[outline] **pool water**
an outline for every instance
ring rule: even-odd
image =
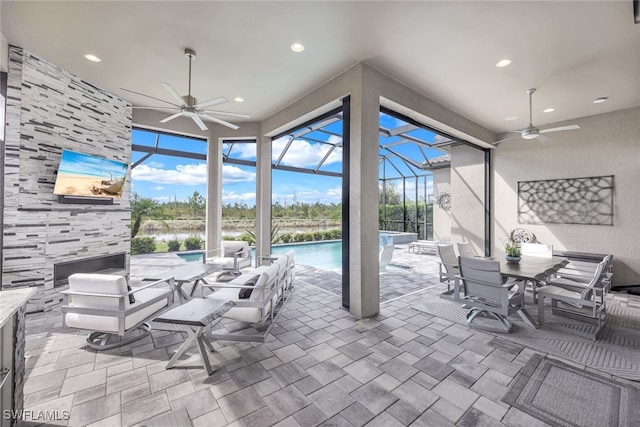
[[[295,252],[295,259],[297,264],[311,266],[325,270],[337,270],[341,269],[342,259],[342,243],[338,241],[336,242],[317,242],[297,244],[274,245],[272,248],[271,254],[283,254],[292,248]],[[202,262],[202,251],[196,252],[180,253],[176,254],[188,262]],[[251,256],[255,259],[255,250],[251,249]]]
[[[293,244],[273,245],[271,253],[275,255],[284,253],[291,249],[295,250],[295,261],[297,264],[315,267],[324,270],[340,271],[342,267],[342,241],[332,241],[330,242],[316,242]],[[196,252],[180,253],[176,254],[188,262],[202,262],[202,251]],[[396,266],[389,264],[386,270],[404,269],[400,266]],[[251,248],[251,256],[255,259],[255,250]]]

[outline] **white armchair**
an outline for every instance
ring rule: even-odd
[[[207,251],[203,254],[203,262],[209,264],[214,264],[220,266],[222,270],[230,271],[239,273],[242,268],[251,267],[251,256],[248,243],[245,241],[228,241],[222,240],[220,248]]]
[[[147,321],[154,317],[173,301],[173,277],[128,290],[126,278],[122,276],[103,274],[82,274],[69,275],[69,289],[61,292],[65,297],[65,305],[61,308],[63,315],[63,326],[92,331],[87,340],[87,346],[96,350],[105,350],[122,346],[143,338],[150,334],[151,328]],[[124,337],[126,333],[140,328],[141,334]],[[169,285],[164,289],[154,287],[164,282]]]

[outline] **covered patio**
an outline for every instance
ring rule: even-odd
[[[214,341],[215,351],[209,356],[215,372],[209,377],[200,365],[196,347],[192,347],[180,360],[180,368],[164,369],[169,357],[184,341],[184,334],[156,322],[152,336],[118,349],[97,352],[84,348],[85,333],[61,328],[59,309],[27,316],[25,410],[37,412],[55,409],[69,415],[68,421],[58,420],[55,425],[167,425],[175,426],[270,425],[378,425],[382,426],[553,425],[576,413],[563,409],[574,402],[569,395],[554,395],[557,407],[549,407],[543,415],[517,402],[505,403],[505,397],[513,394],[514,379],[521,378],[523,369],[543,359],[551,362],[562,359],[583,374],[605,372],[607,378],[623,385],[638,379],[638,356],[626,349],[640,343],[640,297],[611,293],[611,304],[623,311],[615,316],[635,315],[631,324],[610,323],[611,329],[598,343],[567,334],[560,335],[548,330],[533,330],[519,323],[511,334],[493,334],[466,327],[459,305],[439,297],[447,286],[437,282],[432,255],[409,253],[399,247],[393,260],[416,269],[404,278],[417,288],[408,291],[397,277],[388,284],[404,295],[382,298],[379,315],[359,320],[340,307],[341,295],[323,285],[331,280],[330,272],[299,266],[294,292],[265,344]],[[186,261],[170,254],[158,257],[144,256],[132,258],[132,277],[148,275],[155,269],[183,265]],[[603,425],[601,413],[609,408],[597,405],[580,415],[589,422],[580,425]],[[631,421],[632,412],[622,412],[617,422]],[[381,293],[386,284],[384,273],[381,278]],[[36,419],[24,425],[41,425]]]
[[[1,2],[0,85],[2,108],[0,210],[4,222],[0,241],[1,283],[0,425],[311,427],[315,426],[632,426],[640,424],[640,298],[625,291],[640,287],[639,243],[640,69],[638,0],[631,2],[296,2]],[[177,154],[175,148],[143,146],[141,158],[133,159],[132,129],[198,139],[203,168],[154,166],[156,177],[193,178],[206,183],[206,251],[222,248],[224,162],[255,167],[255,266],[273,252],[274,173],[299,170],[340,179],[341,267],[332,271],[296,264],[293,290],[275,287],[256,312],[273,323],[264,342],[237,342],[217,338],[208,352],[198,334],[226,310],[168,324],[153,320],[178,306],[167,287],[157,302],[124,300],[147,277],[169,276],[188,262],[173,255],[131,256],[131,167],[156,153]],[[553,316],[550,303],[534,305],[533,294],[521,293],[522,308],[548,317],[540,329],[514,316],[510,334],[486,332],[466,325],[467,307],[443,295],[447,287],[438,274],[438,258],[423,247],[395,242],[393,258],[381,272],[380,228],[415,233],[420,240],[468,243],[478,256],[504,259],[506,238],[524,226],[551,252],[613,255],[605,322],[597,341],[552,328],[576,324]],[[92,273],[119,286],[117,316],[124,319],[125,306],[150,308],[153,330],[141,340],[99,352],[87,346],[86,331],[63,326],[71,273]],[[65,150],[117,163],[125,176],[114,200],[68,198],[53,191]],[[389,210],[387,187],[402,180],[402,202]],[[193,75],[204,107],[191,95],[191,80],[196,41],[199,58]],[[255,298],[264,271],[249,270]],[[188,89],[174,89],[185,77],[183,53],[189,58]],[[185,347],[184,325],[201,329],[188,335],[199,344]],[[301,140],[309,157],[286,151]],[[206,110],[230,99],[228,111]],[[250,159],[238,146],[252,144]],[[205,300],[185,294],[186,304]],[[82,295],[98,299],[101,289]],[[510,290],[497,273],[498,287]],[[18,293],[22,301],[4,304]]]

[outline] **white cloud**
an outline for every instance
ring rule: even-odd
[[[132,178],[136,180],[151,182],[162,184],[197,185],[201,185],[206,183],[206,163],[197,163],[199,164],[176,165],[176,169],[162,169],[143,164],[138,166],[132,170]]]
[[[239,194],[232,191],[223,191],[222,200],[223,204],[239,202],[251,206],[255,205],[256,193],[254,192],[239,193]]]
[[[327,144],[311,143],[304,140],[296,139],[291,144],[281,163],[285,165],[300,167],[315,167],[323,158],[331,147]],[[289,139],[288,137],[283,137],[273,141],[272,160],[276,161],[286,146]],[[324,163],[326,165],[342,161],[342,148],[335,148]],[[334,140],[328,139],[332,142],[339,142],[341,138],[332,136]]]
[[[245,170],[233,165],[223,164],[223,169],[222,174],[223,180],[223,184],[230,184],[244,182],[254,182],[256,179],[256,173]]]
[[[146,162],[145,165],[146,165],[153,168],[162,169],[164,166],[165,165],[159,162],[153,161],[149,161],[151,162]]]
[[[166,188],[162,186],[155,186],[157,187],[153,187],[152,190],[159,191],[163,190]]]
[[[257,147],[255,143],[237,143],[236,145],[235,143],[231,152],[231,158],[250,159],[255,160],[256,156],[256,151]]]

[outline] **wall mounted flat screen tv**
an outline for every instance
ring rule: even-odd
[[[63,150],[54,188],[54,194],[64,196],[110,198],[121,198],[128,167],[128,163],[103,158],[67,150]]]

